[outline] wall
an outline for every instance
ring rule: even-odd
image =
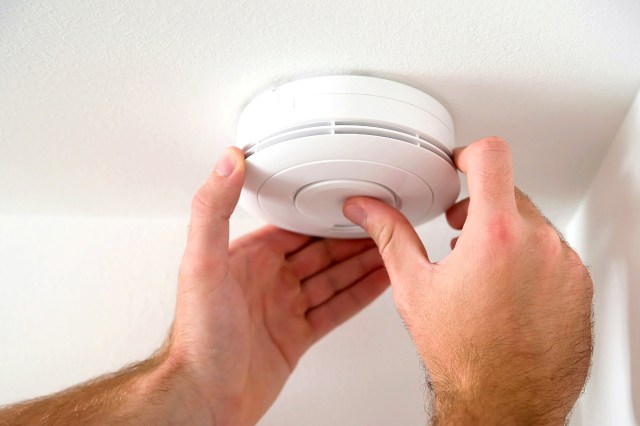
[[[590,380],[574,414],[574,425],[636,425],[640,419],[640,193],[640,93],[630,110],[581,205],[577,211],[569,227],[568,238],[590,267],[595,287],[595,349]]]
[[[50,393],[145,358],[155,350],[164,339],[173,315],[177,271],[185,241],[187,218],[156,220],[140,218],[0,217],[0,405]],[[317,344],[305,355],[276,403],[262,421],[261,426],[291,426],[350,425],[385,426],[393,424],[422,425],[425,421],[422,387],[423,376],[418,359],[387,292],[369,308]],[[441,218],[422,232],[428,236],[433,258],[441,258],[447,251],[450,234]],[[239,235],[260,226],[259,222],[239,214],[232,219],[232,235]]]
[[[162,342],[171,321],[175,296],[177,269],[186,233],[186,222],[182,220],[145,220],[98,218],[74,218],[0,217],[0,256],[2,263],[0,270],[0,404],[47,394],[146,357]]]

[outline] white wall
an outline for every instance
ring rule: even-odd
[[[0,346],[0,404],[46,394],[98,375],[121,368],[125,364],[145,358],[162,342],[171,321],[175,296],[177,270],[186,234],[186,222],[182,220],[147,220],[96,218],[67,218],[0,218]]]
[[[595,349],[591,374],[585,393],[579,402],[574,415],[575,424],[588,425],[636,425],[640,420],[640,93],[620,129],[587,194],[569,227],[568,238],[590,268],[595,287]]]
[[[138,218],[0,217],[0,405],[53,392],[145,358],[161,344],[172,319],[178,267],[186,236],[187,218],[160,220]],[[369,308],[319,343],[304,357],[273,408],[261,422],[262,426],[317,426],[330,424],[356,426],[423,425],[425,421],[423,406],[423,376],[415,351],[399,319],[388,291]],[[449,232],[442,218],[427,227],[433,258],[439,259],[447,252]],[[258,226],[257,221],[238,215],[232,219],[232,235],[242,234]]]

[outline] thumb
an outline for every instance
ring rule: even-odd
[[[362,227],[377,245],[386,267],[392,279],[392,283],[397,282],[403,282],[404,277],[425,273],[425,266],[430,264],[426,250],[411,224],[401,212],[379,200],[365,197],[355,197],[347,200],[343,208],[343,212],[346,217],[355,224]]]
[[[195,267],[201,272],[218,267],[221,262],[226,262],[228,254],[229,234],[229,219],[237,204],[244,181],[245,170],[244,153],[236,147],[228,147],[223,153],[209,177],[193,197],[187,245],[185,257],[189,259],[191,266]]]

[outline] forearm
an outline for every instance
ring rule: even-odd
[[[541,426],[563,426],[566,422],[566,418],[558,416],[548,417],[544,415],[531,414],[525,407],[515,409],[509,405],[509,401],[505,401],[504,406],[499,408],[495,411],[491,411],[486,407],[476,406],[472,407],[468,406],[464,406],[441,408],[437,409],[432,421],[433,426],[466,425],[473,425],[480,426],[484,425],[491,426],[522,424]]]
[[[478,389],[471,394],[455,391],[444,391],[432,393],[432,425],[437,426],[462,425],[492,425],[490,426],[521,424],[536,425],[565,425],[567,414],[553,407],[542,407],[537,404],[535,395],[531,395],[530,399],[525,400],[514,394],[503,394],[499,396],[492,394],[492,389]]]
[[[154,357],[116,373],[105,376],[50,396],[25,402],[0,410],[0,425],[61,425],[65,424],[84,425],[102,425],[106,424],[133,425],[214,425],[212,414],[206,404],[197,393],[184,373],[181,364],[169,357],[166,350]]]

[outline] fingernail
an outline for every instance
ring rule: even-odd
[[[224,177],[229,176],[234,170],[236,166],[236,160],[235,156],[231,153],[230,149],[226,148],[216,165],[214,170],[217,175]]]
[[[349,203],[344,206],[344,211],[345,217],[355,224],[362,227],[365,221],[366,217],[366,212],[359,206],[355,203]]]

